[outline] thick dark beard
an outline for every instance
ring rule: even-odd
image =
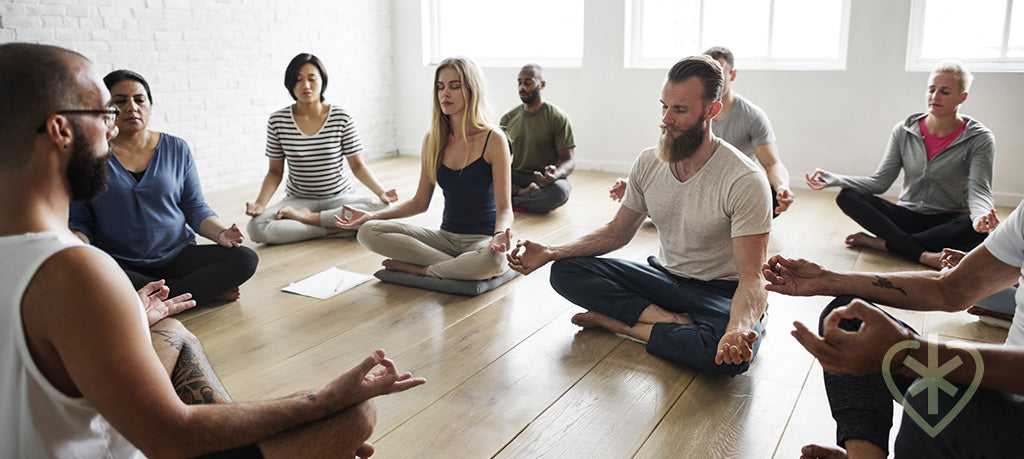
[[[539,96],[539,89],[535,89],[534,91],[524,91],[520,93],[520,98],[523,103],[528,105],[536,101]]]
[[[674,139],[668,133],[668,128],[662,125],[662,133],[659,139],[658,150],[658,158],[667,163],[673,163],[684,160],[692,156],[701,146],[705,138],[707,131],[703,116],[702,119],[693,126],[689,128],[682,130],[680,135]]]
[[[98,196],[105,191],[108,181],[108,175],[107,171],[110,152],[102,156],[96,156],[94,150],[90,149],[85,139],[81,136],[76,136],[71,145],[71,153],[66,173],[67,178],[70,188],[72,201],[88,201]],[[84,132],[80,127],[74,126],[77,133]]]

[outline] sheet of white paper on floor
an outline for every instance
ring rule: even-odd
[[[326,299],[372,279],[372,276],[339,269],[334,266],[324,271],[290,284],[282,289],[283,291],[320,299]]]

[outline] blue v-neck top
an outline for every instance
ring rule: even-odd
[[[107,190],[90,202],[75,202],[70,205],[70,229],[86,235],[94,245],[107,252],[119,262],[130,266],[145,267],[159,267],[170,261],[184,248],[195,243],[195,232],[203,220],[216,214],[205,202],[194,160],[186,142],[180,138],[161,133],[155,153],[141,178],[137,180],[112,154],[108,162],[109,181]]]

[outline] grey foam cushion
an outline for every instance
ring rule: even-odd
[[[475,296],[497,288],[518,275],[517,271],[509,270],[502,274],[485,280],[458,280],[416,275],[399,271],[380,269],[373,275],[382,281],[413,287],[461,295]]]

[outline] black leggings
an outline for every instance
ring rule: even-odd
[[[959,214],[922,214],[892,203],[857,188],[843,188],[836,197],[836,201],[841,210],[864,228],[886,242],[887,251],[903,256],[916,262],[924,252],[940,252],[944,248],[952,248],[968,252],[985,240],[986,234],[974,231],[970,216]]]
[[[832,415],[837,423],[837,444],[843,448],[847,439],[866,440],[888,451],[888,438],[892,423],[893,397],[890,393],[881,373],[858,375],[841,375],[824,372],[825,387]],[[850,296],[840,296],[831,301],[820,314],[818,330],[819,335],[823,335],[824,319],[835,309],[849,304],[856,297]],[[892,377],[894,384],[902,394],[906,392],[915,379],[893,372]],[[862,322],[857,319],[844,319],[839,322],[839,328],[848,331],[857,331]],[[903,322],[893,318],[916,335],[916,331]]]
[[[905,410],[895,442],[895,456],[899,458],[1020,457],[1020,448],[1013,440],[1019,437],[1024,430],[1019,423],[1024,413],[1024,396],[999,392],[982,388],[977,390],[958,414],[950,414],[957,399],[939,390],[937,414],[930,414],[928,389],[914,395],[907,391],[917,379],[900,374],[892,374],[892,381],[907,403],[931,426],[937,426],[948,415],[952,419],[935,435],[926,432]],[[893,397],[881,373],[858,375],[840,375],[824,372],[824,379],[831,412],[837,424],[837,444],[844,447],[847,440],[856,439],[867,441],[887,451],[893,415]],[[819,336],[822,331],[824,320],[830,312],[853,301],[853,295],[835,298],[822,312],[819,321]],[[861,325],[860,319],[844,319],[839,322],[839,328],[849,331],[857,331]],[[962,396],[969,388],[956,384],[956,397]],[[912,328],[897,320],[902,325],[916,334]]]
[[[779,202],[777,196],[777,191],[775,187],[771,187],[772,205],[772,209],[773,219],[779,217],[777,216],[781,215],[774,210],[779,206]]]
[[[195,459],[264,459],[264,455],[256,443],[228,450],[205,454],[197,457]]]
[[[254,274],[258,261],[258,256],[254,251],[246,247],[227,248],[219,245],[189,245],[167,264],[157,268],[121,265],[137,290],[150,282],[165,278],[171,297],[190,292],[198,304],[203,304],[220,296],[239,286]]]

